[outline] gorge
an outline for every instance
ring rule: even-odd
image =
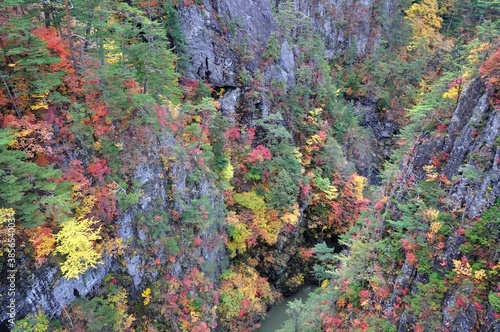
[[[0,231],[2,235],[0,317],[4,331],[254,331],[271,306],[310,283],[320,286],[307,300],[289,305],[292,319],[284,323],[285,331],[500,331],[500,169],[500,58],[498,1],[408,0],[265,0],[65,1],[10,0],[0,3],[0,76]],[[15,268],[9,265],[8,220],[15,219]],[[16,270],[15,296],[9,295],[8,270]],[[8,303],[16,302],[15,327],[9,323]]]

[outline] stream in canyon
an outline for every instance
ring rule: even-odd
[[[272,307],[268,312],[265,319],[260,322],[261,326],[256,332],[274,332],[282,328],[287,320],[292,317],[285,312],[288,308],[288,303],[300,299],[304,302],[307,298],[309,294],[313,291],[318,288],[316,285],[305,285],[299,289],[296,293],[291,296],[285,298],[281,301]]]

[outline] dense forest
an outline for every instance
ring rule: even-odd
[[[500,331],[500,4],[499,0],[80,0],[1,0],[0,5],[0,275],[0,331],[255,331],[271,306],[308,283],[319,286],[306,300],[289,303],[290,318],[281,331],[492,331]]]

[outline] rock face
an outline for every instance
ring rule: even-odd
[[[218,192],[207,178],[197,187],[190,187],[186,179],[187,175],[183,160],[174,161],[167,172],[160,153],[166,149],[174,148],[178,144],[173,136],[165,135],[160,138],[151,133],[147,146],[130,146],[125,148],[141,153],[143,162],[136,167],[133,177],[139,184],[142,195],[138,204],[116,218],[115,223],[117,234],[126,245],[122,261],[111,257],[104,257],[101,264],[95,269],[90,269],[79,278],[67,280],[62,276],[58,267],[48,264],[42,264],[41,268],[35,268],[32,263],[22,252],[18,252],[20,264],[16,276],[16,319],[22,318],[31,312],[37,312],[42,308],[49,317],[62,315],[61,310],[78,297],[83,297],[99,288],[104,278],[110,273],[125,273],[131,277],[128,293],[135,294],[143,288],[145,281],[149,282],[157,276],[149,272],[148,267],[152,265],[146,254],[154,241],[151,229],[141,224],[140,217],[154,211],[167,211],[174,206],[182,212],[182,205],[189,205],[192,199],[197,195],[212,194],[211,203],[214,207],[223,203],[222,194]],[[207,245],[200,245],[198,254],[204,256],[207,261],[214,262],[216,268],[207,273],[213,282],[217,279],[220,269],[224,269],[226,257],[224,242],[217,237],[217,224],[200,231],[200,236],[214,239],[215,245],[207,240]],[[189,253],[178,255],[177,267],[171,272],[175,277],[183,273],[181,265],[190,265]],[[179,192],[186,193],[172,202],[167,202],[168,188],[173,188]],[[155,237],[169,237],[181,232],[176,229],[163,230]],[[0,294],[7,294],[9,286],[3,282],[0,286]],[[8,319],[8,312],[3,310],[0,314],[0,323]],[[0,305],[6,308],[8,297],[4,296],[0,298]],[[222,221],[225,215],[215,215],[213,220]],[[158,259],[166,259],[166,253],[159,251]],[[214,208],[214,214],[220,211]],[[7,275],[2,275],[3,281]],[[190,192],[196,191],[195,195]]]
[[[385,161],[389,159],[394,141],[393,136],[399,132],[398,125],[384,118],[378,109],[376,99],[365,98],[357,101],[354,105],[355,110],[357,115],[361,117],[360,125],[368,129],[371,135],[367,144],[370,148],[369,152],[371,159],[366,159],[362,161],[361,165],[357,165],[358,173],[368,178],[371,184],[379,185],[380,181],[378,176],[380,173],[379,168]]]
[[[296,8],[314,19],[315,28],[323,35],[326,48],[326,56],[330,58],[344,54],[351,48],[358,54],[362,54],[366,52],[378,42],[373,34],[372,29],[375,5],[389,8],[392,1],[363,0],[359,1],[331,0],[326,1],[312,0],[298,0],[296,3]]]
[[[476,80],[462,93],[445,134],[438,137],[425,136],[414,143],[415,154],[401,167],[405,170],[399,181],[403,187],[412,175],[416,181],[426,178],[426,173],[423,167],[430,164],[434,156],[439,155],[446,156],[444,162],[438,166],[438,172],[442,172],[452,183],[445,200],[450,209],[463,210],[462,225],[468,220],[473,220],[483,214],[500,196],[500,148],[497,141],[500,136],[500,113],[490,106],[484,83],[480,80]],[[499,331],[500,322],[493,317],[493,311],[490,307],[484,321],[479,321],[477,310],[474,304],[468,303],[457,310],[457,302],[460,297],[467,293],[467,289],[457,288],[449,290],[442,303],[442,329],[448,331]],[[447,239],[444,254],[439,256],[432,268],[436,271],[450,271],[453,267],[452,260],[460,260],[464,255],[459,248],[467,241],[464,232],[453,232]],[[397,284],[403,284],[417,294],[417,287],[424,277],[414,268],[408,268],[405,263],[397,278]],[[400,319],[398,331],[407,331],[415,319],[414,315],[406,310]],[[401,294],[395,289],[394,294]]]
[[[108,272],[112,263],[110,259],[106,259],[98,268],[87,271],[81,278],[77,279],[67,280],[61,277],[58,267],[45,267],[42,269],[36,269],[28,271],[21,267],[16,274],[16,317],[23,317],[31,312],[36,312],[41,308],[46,311],[49,316],[57,315],[66,306],[70,303],[78,296],[84,296],[95,288],[99,286],[102,280]],[[0,323],[8,319],[8,311],[4,309],[0,315]],[[1,284],[0,291],[4,294],[8,294],[8,284]],[[7,303],[5,300],[1,302],[3,308],[7,308]],[[2,276],[4,281],[7,276]],[[9,299],[5,295],[4,299]]]
[[[257,43],[264,45],[274,27],[273,22],[273,18],[271,6],[271,2],[266,0],[259,0],[247,1],[239,0],[233,1],[219,0],[215,0],[215,9],[219,15],[225,16],[236,23],[243,33],[242,35],[237,35],[236,38],[242,39],[246,37],[253,43]]]
[[[422,180],[425,173],[423,166],[428,165],[434,156],[440,153],[449,157],[441,167],[443,172],[449,180],[457,179],[449,193],[450,199],[453,207],[458,208],[465,204],[467,218],[472,219],[480,215],[487,207],[491,206],[500,195],[499,149],[495,141],[498,137],[500,132],[500,113],[492,111],[484,85],[483,81],[477,80],[470,85],[462,94],[447,130],[446,135],[436,138],[423,137],[421,141],[417,143],[415,147],[417,151],[408,164],[408,172],[415,174]]]
[[[293,27],[290,31],[280,31],[280,27],[287,24],[277,22],[279,11],[289,10],[302,17],[305,23],[311,25],[314,31],[322,37],[326,59],[348,55],[352,57],[362,56],[373,51],[382,36],[389,33],[391,21],[397,4],[396,0],[359,0],[353,2],[344,0],[297,0],[292,2],[292,6],[282,8],[283,1],[272,2],[263,0],[247,1],[204,0],[203,8],[192,6],[180,7],[179,12],[181,26],[186,38],[187,51],[190,61],[186,74],[189,78],[204,80],[212,86],[225,89],[225,94],[221,99],[221,108],[225,114],[236,114],[246,91],[250,90],[242,75],[251,76],[260,71],[264,78],[259,98],[252,101],[251,108],[260,112],[259,117],[266,116],[275,106],[269,97],[273,82],[284,82],[287,92],[294,85],[297,71],[295,59],[299,56],[299,48],[286,39],[278,45],[279,53],[275,62],[270,64],[266,63],[263,56],[270,38],[274,35],[282,35],[292,38],[297,33]],[[366,165],[356,162],[359,174],[369,177],[371,183],[377,183],[378,167],[369,164],[380,165],[388,156],[392,137],[398,130],[397,126],[382,117],[376,108],[376,102],[368,99],[358,102],[357,109],[362,115],[362,125],[371,129],[371,140],[366,145],[378,146],[362,160]],[[244,122],[252,123],[257,119],[246,112]],[[228,119],[232,122],[232,115]]]
[[[237,83],[239,59],[237,53],[229,43],[244,44],[252,49],[254,60],[258,62],[267,41],[273,32],[277,30],[275,19],[276,11],[267,0],[245,1],[241,0],[233,1],[218,0],[214,1],[205,0],[203,9],[193,6],[182,7],[179,11],[181,25],[185,35],[188,48],[187,52],[191,60],[187,73],[188,77],[207,80],[214,87],[230,86],[234,87]],[[379,41],[382,27],[382,23],[374,21],[375,13],[382,13],[381,17],[389,20],[395,7],[395,0],[363,0],[359,1],[331,0],[326,1],[312,0],[296,0],[294,4],[294,10],[305,14],[314,28],[323,38],[327,58],[340,56],[349,51],[359,55],[372,51]],[[289,45],[282,44],[280,64],[288,77],[293,76],[293,56]],[[292,34],[294,31],[277,31],[286,35]],[[281,2],[277,1],[275,7]]]
[[[179,15],[181,26],[185,36],[188,47],[187,54],[190,58],[188,70],[188,77],[195,79],[195,78],[209,81],[214,87],[232,86],[236,86],[236,73],[235,71],[238,59],[227,43],[221,42],[215,43],[214,40],[221,40],[222,31],[216,24],[212,22],[212,8],[208,2],[205,10],[201,10],[195,7],[184,7],[179,11]]]

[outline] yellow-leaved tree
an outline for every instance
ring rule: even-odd
[[[436,0],[423,0],[418,3],[414,3],[406,12],[407,18],[412,29],[412,40],[408,46],[409,50],[417,49],[420,47],[427,50],[432,50],[438,48],[445,48],[447,47],[443,37],[440,33],[442,19],[439,15],[439,8]]]
[[[78,219],[72,218],[62,223],[62,229],[55,236],[57,243],[56,252],[66,255],[66,261],[60,265],[61,271],[67,279],[76,278],[90,268],[96,267],[99,262],[101,255],[94,249],[94,241],[101,239],[100,232],[100,227],[94,230],[92,227],[97,221],[82,218]]]

